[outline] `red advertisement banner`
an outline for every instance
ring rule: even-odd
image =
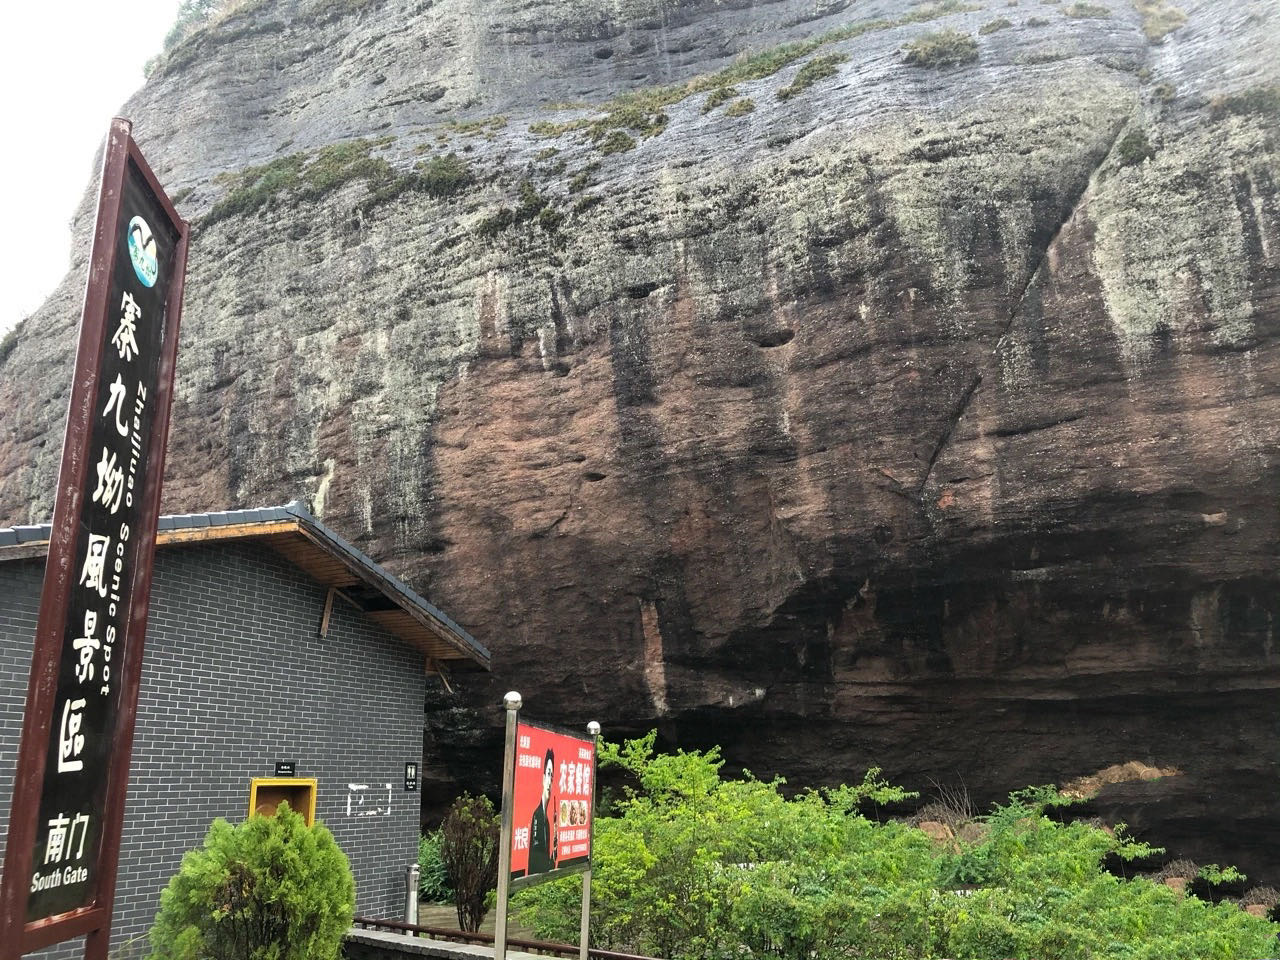
[[[573,736],[520,722],[517,729],[512,816],[511,876],[514,880],[584,867],[589,863],[595,771],[595,745],[591,739]]]

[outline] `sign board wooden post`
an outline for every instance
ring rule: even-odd
[[[102,179],[19,752],[0,894],[0,960],[15,960],[25,953],[86,934],[86,960],[106,960],[141,671],[188,244],[188,225],[179,217],[132,138],[130,122],[118,118],[111,123],[104,151]]]

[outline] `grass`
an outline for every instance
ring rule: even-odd
[[[1280,116],[1280,84],[1271,84],[1252,87],[1235,94],[1215,96],[1211,101],[1211,111],[1214,117],[1219,118],[1228,115],[1247,116],[1254,115],[1268,117]]]
[[[702,110],[703,114],[708,113],[721,105],[738,96],[738,92],[736,88],[731,86],[724,86],[713,89],[708,95],[703,105]]]
[[[923,34],[906,47],[906,62],[917,66],[937,68],[966,64],[976,61],[979,55],[977,42],[969,34],[950,29]]]
[[[1113,12],[1107,7],[1100,4],[1080,0],[1063,9],[1064,15],[1070,18],[1079,19],[1093,18],[1098,19],[1110,18]]]
[[[598,147],[601,154],[610,155],[625,152],[635,148],[636,140],[623,130],[613,130],[599,142]]]
[[[492,238],[517,225],[532,222],[547,233],[556,233],[565,217],[552,207],[549,200],[540,194],[530,181],[524,179],[519,186],[519,203],[515,208],[501,207],[494,213],[482,220],[475,230],[476,236]]]
[[[19,339],[19,333],[22,323],[20,323],[7,332],[0,340],[0,364],[3,364],[8,358],[16,347]]]
[[[455,195],[473,183],[475,178],[469,164],[452,152],[443,156],[437,156],[417,165],[418,187],[423,192],[433,197],[442,198]]]
[[[356,140],[328,145],[321,149],[312,161],[302,168],[298,180],[305,198],[318,198],[348,183],[358,179],[377,181],[390,180],[394,175],[391,166],[384,158],[371,156],[372,142],[365,140]]]
[[[312,157],[300,152],[287,155],[260,166],[251,167],[232,177],[228,191],[203,220],[206,227],[230,217],[251,215],[271,205],[277,197],[287,192],[306,200],[317,200],[353,181],[364,180],[370,184],[370,193],[361,205],[365,210],[394,199],[407,192],[420,192],[438,198],[453,196],[475,181],[469,165],[453,153],[419,162],[411,172],[398,175],[387,160],[371,155],[374,148],[387,145],[392,137],[378,140],[356,140],[327,145]]]
[[[788,100],[807,89],[819,80],[836,75],[838,71],[838,65],[850,59],[846,54],[833,53],[822,56],[815,57],[799,69],[791,84],[778,90],[777,97],[781,100]]]
[[[661,134],[668,123],[665,109],[692,96],[706,93],[708,97],[704,112],[730,99],[736,92],[726,96],[716,91],[769,77],[791,64],[808,56],[822,46],[907,24],[926,22],[954,14],[981,9],[963,0],[935,0],[897,19],[878,19],[858,21],[826,32],[814,38],[780,45],[763,51],[744,55],[720,71],[695,77],[685,83],[645,88],[624,94],[596,107],[601,115],[594,118],[576,118],[565,122],[537,121],[528,128],[535,136],[556,137],[580,131],[605,155],[632,149],[637,140]],[[816,80],[835,72],[821,72],[838,62],[815,57],[826,62],[812,68],[803,86],[790,85],[790,92],[780,98],[786,100]],[[579,109],[584,105],[576,103],[564,106]]]
[[[901,18],[900,24],[927,22],[952,14],[980,10],[980,6],[963,2],[959,0],[938,0],[938,2],[924,5]]]
[[[728,117],[740,117],[755,111],[755,103],[749,98],[740,98],[729,105],[724,111],[724,115]]]
[[[529,132],[535,136],[546,137],[557,137],[569,132],[590,126],[591,120],[582,118],[560,123],[556,123],[549,121],[536,121],[529,125]]]
[[[230,190],[211,210],[204,220],[206,227],[229,217],[253,213],[268,205],[276,195],[295,186],[300,172],[307,158],[304,153],[294,153],[271,161],[266,164],[248,168],[239,175]]]
[[[568,192],[573,193],[581,192],[585,188],[590,185],[592,176],[599,167],[598,162],[593,162],[588,164],[573,175],[568,182],[567,187]]]
[[[1001,17],[984,24],[979,30],[979,34],[986,35],[1012,27],[1013,23],[1008,18]]]
[[[505,114],[466,121],[451,120],[447,122],[446,126],[455,133],[466,136],[478,136],[483,135],[490,136],[508,126],[509,119]]]
[[[1155,152],[1149,141],[1145,131],[1140,129],[1128,132],[1117,144],[1117,156],[1119,164],[1123,167],[1135,166],[1154,156]]]
[[[1161,44],[1167,36],[1184,25],[1187,19],[1185,12],[1164,0],[1133,0],[1134,6],[1142,17],[1144,34],[1152,44]]]
[[[1015,62],[1024,65],[1036,65],[1056,62],[1067,59],[1072,55],[1068,52],[1060,49],[1042,49],[1028,52],[1017,57]]]

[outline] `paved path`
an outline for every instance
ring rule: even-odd
[[[398,957],[430,957],[439,960],[492,960],[494,952],[492,947],[483,945],[470,945],[437,940],[426,939],[405,934],[353,928],[348,932],[344,954],[351,960],[391,960]],[[511,960],[550,960],[545,956],[508,949],[506,956]]]

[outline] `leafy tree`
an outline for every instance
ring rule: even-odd
[[[323,824],[307,827],[303,818],[282,803],[274,817],[255,815],[235,827],[220,819],[213,822],[201,849],[186,853],[180,868],[161,895],[160,909],[150,933],[153,960],[337,960],[354,914],[355,887],[348,861]]]
[[[496,888],[500,837],[500,822],[488,797],[464,794],[451,805],[441,827],[441,855],[453,893],[459,926],[464,931],[474,931],[478,929],[486,911],[490,892]]]
[[[1212,905],[1145,879],[1124,880],[1104,870],[1105,861],[1132,859],[1156,852],[1143,843],[1081,823],[1059,823],[1048,814],[1072,801],[1049,786],[1019,791],[957,839],[938,843],[905,822],[875,822],[861,812],[867,802],[886,803],[910,796],[870,771],[860,784],[784,797],[781,780],[724,779],[718,750],[654,756],[655,733],[639,740],[601,746],[601,762],[624,768],[636,781],[617,805],[617,816],[596,819],[593,864],[591,934],[595,946],[684,960],[837,960],[926,960],[930,958],[1070,960],[1227,960],[1274,955],[1277,926],[1226,904]],[[577,937],[581,880],[567,878],[523,890],[515,898],[523,920],[542,937],[571,941]],[[1218,870],[1213,879],[1239,876]]]

